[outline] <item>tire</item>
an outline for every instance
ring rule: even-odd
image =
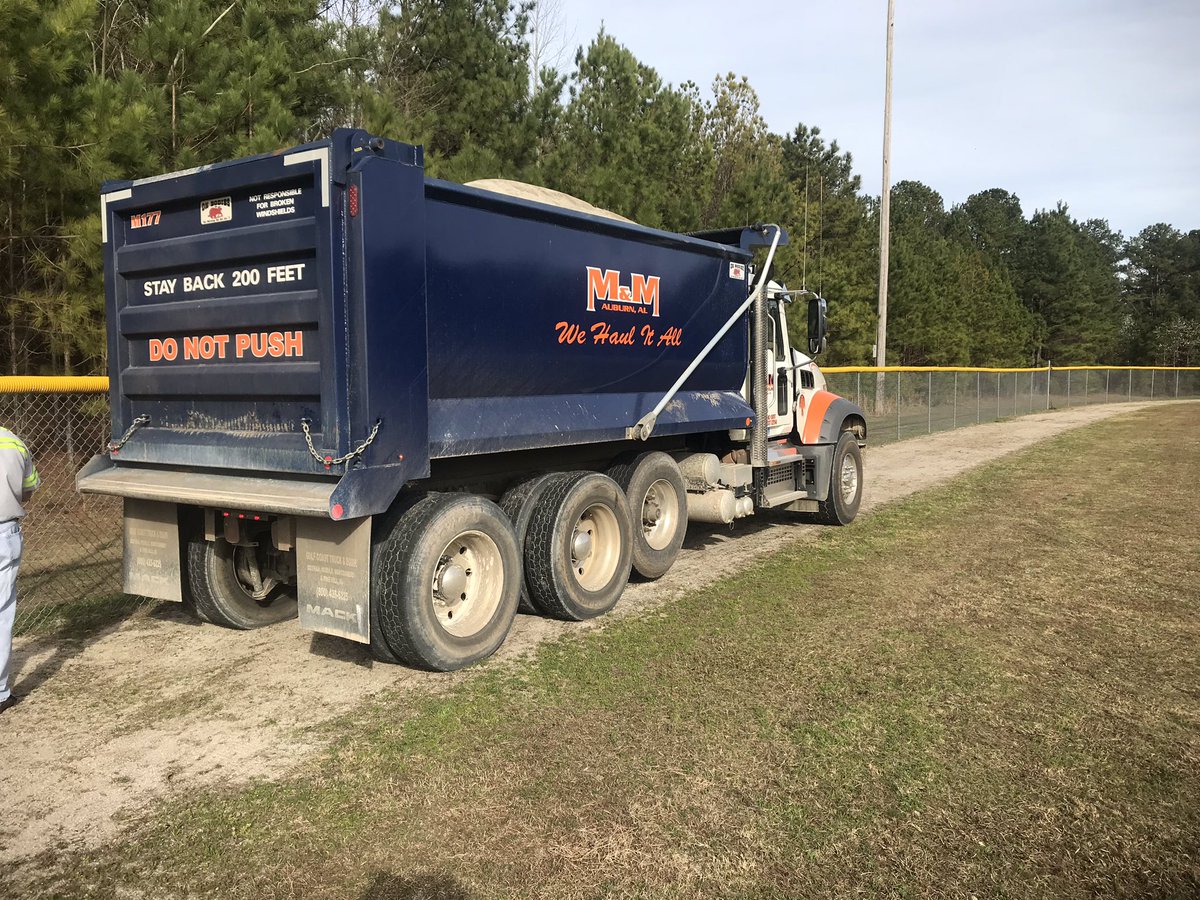
[[[188,588],[197,616],[210,623],[239,630],[251,630],[294,618],[298,615],[295,586],[279,585],[263,600],[256,600],[239,579],[235,570],[238,553],[253,552],[252,548],[237,547],[220,538],[212,542],[200,538],[191,541],[188,546]]]
[[[199,534],[203,528],[203,516],[200,509],[193,507],[179,507],[179,524],[181,535],[192,535]],[[181,579],[182,607],[186,615],[202,623],[213,624],[197,606],[191,590],[189,575],[185,572]],[[189,542],[185,539],[181,546],[181,559],[187,567],[190,550]]]
[[[386,543],[386,539],[397,526],[397,521],[418,502],[430,495],[423,493],[400,494],[386,513],[373,519],[371,541],[371,587],[369,593],[370,650],[373,658],[379,661],[392,664],[403,664],[403,660],[392,651],[383,633],[381,613],[379,606],[380,592],[374,588],[377,577],[376,570],[376,560],[380,547]]]
[[[827,500],[819,502],[819,510],[816,517],[817,521],[823,524],[842,526],[852,522],[858,513],[862,498],[863,482],[863,462],[856,435],[849,431],[843,431],[834,452]]]
[[[580,621],[604,614],[617,603],[628,581],[631,569],[632,541],[628,504],[620,487],[608,476],[593,472],[575,472],[553,476],[545,487],[532,515],[526,540],[525,568],[530,596],[535,605],[548,615],[567,620]]]
[[[524,570],[525,546],[529,523],[536,505],[552,475],[545,474],[530,478],[509,489],[501,499],[499,505],[513,524],[518,546],[522,556],[522,582],[518,610],[523,613],[534,614],[541,612],[531,600],[525,583]]]
[[[190,577],[183,580],[182,589],[182,607],[187,615],[202,623],[208,624],[212,624],[211,620],[204,613],[197,605],[191,591],[190,582]],[[190,547],[186,550],[190,555]]]
[[[685,485],[677,463],[666,453],[655,451],[640,454],[628,462],[615,465],[608,470],[608,474],[624,491],[629,506],[632,529],[632,569],[644,578],[657,579],[668,571],[676,559],[684,541],[687,525],[687,502]]]
[[[495,503],[472,494],[429,494],[395,517],[388,516],[373,546],[372,571],[372,611],[384,645],[393,657],[410,666],[436,671],[455,671],[494,654],[507,637],[516,613],[521,581],[521,558],[512,524]]]

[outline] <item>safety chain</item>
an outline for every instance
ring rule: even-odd
[[[340,457],[327,456],[322,457],[315,448],[312,441],[310,430],[310,419],[301,417],[300,422],[308,450],[313,458],[324,466],[327,471],[334,465],[343,464],[363,454],[376,438],[381,425],[381,419],[377,420],[366,439],[355,449]]]
[[[135,418],[130,426],[118,441],[109,443],[108,448],[109,452],[113,454],[118,454],[120,450],[131,438],[137,429],[150,422],[150,417],[144,414]]]

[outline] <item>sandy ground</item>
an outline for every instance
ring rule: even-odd
[[[321,750],[321,735],[313,728],[385,688],[414,696],[456,684],[472,674],[435,675],[374,663],[362,645],[303,631],[291,623],[256,632],[236,632],[192,622],[168,604],[155,612],[123,622],[81,645],[38,639],[18,643],[14,658],[15,686],[27,699],[0,718],[0,789],[5,811],[0,820],[0,863],[57,847],[94,845],[112,836],[126,819],[159,798],[193,788],[280,776]],[[1077,408],[945,432],[867,451],[864,512],[949,479],[965,471],[1058,433],[1146,406],[1138,403]],[[631,584],[616,611],[600,621],[579,625],[520,615],[504,648],[486,666],[504,665],[550,640],[645,611],[745,566],[750,560],[816,533],[816,528],[781,520],[748,522],[734,529],[694,527],[677,563],[664,579],[648,584]]]

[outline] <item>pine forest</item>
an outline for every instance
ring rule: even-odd
[[[814,122],[797,122],[778,134],[763,120],[754,86],[735,73],[711,75],[697,59],[697,83],[670,84],[604,29],[581,47],[549,53],[553,8],[504,0],[417,0],[401,3],[299,0],[0,0],[0,370],[5,374],[96,374],[106,372],[99,193],[103,181],[147,176],[304,143],[345,125],[425,146],[428,175],[458,181],[506,177],[558,189],[653,227],[682,232],[760,222],[780,222],[792,236],[775,269],[790,286],[818,289],[830,302],[830,364],[872,364],[879,260],[879,198],[864,194],[856,161]],[[1013,192],[987,185],[967,198],[946,198],[919,181],[900,181],[892,187],[888,363],[901,365],[1200,364],[1200,234],[1153,223],[1134,236],[1116,233],[1101,219],[1078,220],[1065,202],[1026,215]]]

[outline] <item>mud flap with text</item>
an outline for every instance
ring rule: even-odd
[[[371,532],[371,517],[342,522],[312,517],[302,517],[297,520],[296,542],[297,558],[297,590],[300,626],[304,628],[364,643],[370,643],[369,603]]]
[[[182,602],[181,557],[177,506],[172,503],[126,498],[124,504],[123,590],[129,594],[177,602]]]

